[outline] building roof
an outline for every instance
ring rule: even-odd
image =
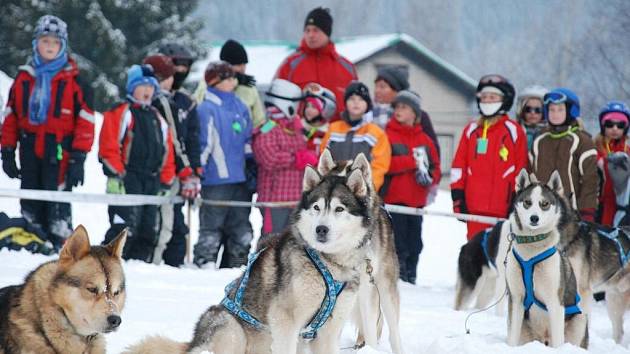
[[[371,35],[341,38],[335,41],[337,52],[352,62],[357,64],[388,48],[402,44],[411,48],[414,52],[455,77],[464,83],[476,88],[477,82],[460,70],[440,57],[435,53],[409,35],[402,33],[393,34]],[[297,48],[296,43],[286,41],[254,40],[245,40],[240,41],[246,49],[249,60],[247,68],[247,73],[254,76],[259,84],[266,84],[270,83],[283,60]],[[189,80],[196,81],[200,79],[205,68],[209,62],[219,60],[219,53],[224,40],[211,42],[211,48],[208,55],[205,59],[197,61],[192,68]]]

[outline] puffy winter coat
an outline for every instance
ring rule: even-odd
[[[598,199],[599,178],[597,170],[597,152],[590,136],[579,128],[577,122],[570,126],[564,127],[559,131],[557,127],[548,126],[534,141],[531,152],[531,172],[535,174],[539,181],[547,183],[552,173],[557,170],[560,174],[565,194],[570,201],[573,208],[581,212],[583,217],[587,214],[592,218],[597,207]]]
[[[250,144],[253,125],[246,106],[233,92],[224,92],[209,86],[204,100],[197,109],[200,125],[200,131],[201,163],[203,167],[202,185],[214,185],[240,183],[245,181],[245,160],[246,148]]]
[[[597,164],[600,171],[600,176],[603,176],[603,180],[601,184],[601,189],[599,197],[599,212],[600,218],[599,223],[605,225],[612,226],[617,207],[616,198],[616,194],[610,175],[608,168],[608,162],[607,158],[610,153],[619,152],[624,152],[630,155],[630,140],[626,137],[623,139],[607,142],[601,134],[595,138],[595,144],[598,154],[598,159]]]
[[[462,193],[469,213],[500,217],[506,217],[515,191],[515,179],[520,170],[527,167],[527,141],[523,128],[504,114],[488,127],[486,135],[487,145],[485,153],[478,151],[478,139],[482,138],[484,129],[484,119],[469,123],[464,129],[451,167],[451,189],[454,196]]]
[[[31,64],[21,66],[10,90],[5,119],[3,124],[0,142],[2,146],[15,149],[22,134],[32,134],[36,137],[34,149],[36,156],[43,158],[46,150],[46,141],[53,141],[63,148],[62,161],[62,166],[66,165],[70,152],[74,150],[86,153],[90,151],[94,140],[94,116],[93,112],[84,99],[84,93],[77,80],[79,72],[78,68],[74,60],[69,57],[67,65],[54,76],[51,81],[51,99],[47,118],[44,124],[32,125],[29,120],[29,99],[35,85],[35,70]],[[48,147],[48,150],[56,150],[56,147]]]
[[[129,170],[141,175],[152,176],[159,176],[160,182],[165,185],[171,185],[175,177],[175,160],[172,135],[167,123],[154,107],[128,103],[123,103],[104,113],[103,123],[100,134],[99,143],[99,159],[103,165],[104,173],[108,176],[114,176],[123,177]]]
[[[384,182],[384,177],[389,169],[391,160],[391,147],[385,132],[375,124],[367,122],[370,112],[368,112],[367,117],[365,115],[362,122],[353,127],[344,120],[337,121],[330,124],[329,129],[321,142],[320,149],[328,148],[334,160],[349,160],[354,159],[359,153],[363,152],[370,162],[372,169],[372,177],[374,185],[377,191],[380,189]]]
[[[415,177],[417,166],[413,154],[413,149],[420,146],[425,146],[428,151],[430,159],[430,169],[432,176],[434,186],[439,184],[441,173],[440,160],[435,146],[431,138],[422,130],[422,126],[419,123],[412,126],[404,126],[395,119],[391,119],[386,126],[386,133],[392,148],[392,154],[390,167],[386,177],[389,181],[388,187],[385,193],[384,199],[385,203],[404,205],[412,207],[424,207],[427,203],[427,199],[431,186],[423,186],[417,183]]]
[[[339,114],[345,109],[344,94],[347,85],[353,80],[357,80],[357,74],[354,65],[347,59],[339,55],[336,51],[334,44],[330,42],[324,47],[317,49],[310,49],[302,39],[298,49],[283,61],[276,74],[276,78],[284,79],[293,82],[302,88],[309,83],[317,83],[333,91],[336,97],[337,109],[337,113],[333,116],[332,121],[338,120],[340,118]]]

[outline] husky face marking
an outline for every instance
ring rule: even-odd
[[[555,171],[552,175],[547,185],[540,184],[534,177],[530,179],[526,171],[523,169],[517,178],[517,196],[514,205],[514,218],[519,230],[520,231],[527,234],[546,233],[557,227],[562,217],[562,209],[560,206],[561,201],[559,196],[563,195],[562,185],[559,174]]]
[[[307,166],[304,181],[304,190],[309,192],[304,194],[299,207],[300,209],[296,226],[300,234],[311,247],[323,253],[338,254],[360,246],[365,242],[364,238],[368,236],[367,203],[367,186],[359,170],[352,171],[348,177],[332,175],[321,177],[318,172]]]

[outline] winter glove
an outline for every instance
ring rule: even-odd
[[[304,170],[307,165],[316,166],[318,162],[317,155],[312,151],[307,149],[298,150],[295,154],[295,168],[299,170]]]
[[[468,214],[467,206],[466,205],[465,200],[465,196],[464,191],[460,189],[455,189],[457,190],[452,190],[453,210],[455,213]],[[460,221],[465,222],[465,220],[457,219]]]
[[[595,222],[595,216],[596,212],[595,208],[587,208],[579,211],[580,217],[582,221]]]
[[[199,177],[194,175],[194,174],[181,179],[181,185],[180,194],[184,199],[192,200],[196,198],[199,194],[201,190],[201,185]]]
[[[7,147],[1,149],[1,153],[2,165],[4,171],[8,177],[13,178],[20,178],[20,171],[17,166],[15,159],[15,149],[11,148],[5,148]]]
[[[69,163],[67,172],[66,177],[66,186],[75,187],[79,185],[83,185],[84,181],[84,163],[86,156],[86,152],[77,151],[73,151],[70,155]]]
[[[108,177],[107,182],[106,193],[111,194],[125,194],[125,189],[123,180],[119,177]]]
[[[242,73],[236,73],[236,77],[239,85],[244,85],[246,86],[253,87],[256,85],[256,81],[254,77],[253,76]]]
[[[166,184],[160,184],[160,187],[157,193],[157,196],[164,197],[170,197],[171,195],[171,186]]]
[[[433,179],[430,172],[430,165],[428,153],[426,146],[418,146],[413,149],[413,153],[417,168],[416,173],[416,182],[423,186],[428,186],[433,183]]]

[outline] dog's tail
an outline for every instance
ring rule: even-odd
[[[127,347],[121,354],[185,354],[188,348],[188,343],[178,342],[162,336],[150,336],[145,338],[140,342]]]

